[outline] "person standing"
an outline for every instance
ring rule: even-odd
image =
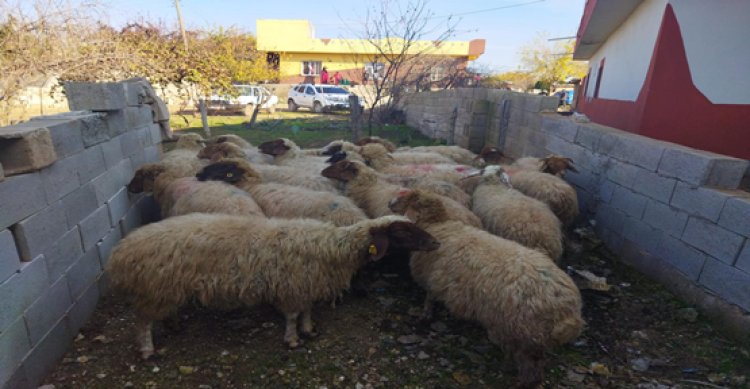
[[[320,75],[321,79],[321,84],[328,84],[329,80],[329,75],[326,67],[323,67],[322,71]]]
[[[336,71],[333,76],[333,80],[335,85],[339,85],[340,82],[342,78],[341,74],[337,71]]]

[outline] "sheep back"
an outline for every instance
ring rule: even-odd
[[[240,189],[222,182],[210,181],[204,182],[193,182],[191,186],[187,188],[188,192],[178,197],[169,211],[169,216],[177,216],[195,212],[204,213],[217,213],[242,216],[265,216],[259,206],[248,193]]]
[[[512,183],[513,187],[527,196],[537,199],[548,205],[553,212],[559,219],[563,225],[570,225],[577,217],[579,213],[579,206],[576,191],[572,186],[559,177],[545,173],[533,171],[520,171],[512,174]]]

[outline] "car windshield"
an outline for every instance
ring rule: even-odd
[[[334,94],[348,94],[349,92],[342,88],[332,87],[316,87],[316,89],[318,93]]]
[[[241,96],[248,96],[253,95],[252,90],[252,88],[248,86],[238,86],[234,87],[236,88]]]

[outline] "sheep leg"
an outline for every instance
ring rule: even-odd
[[[545,369],[545,358],[544,351],[539,349],[516,350],[514,355],[518,369],[518,377],[522,388],[536,388],[540,386],[543,380]]]
[[[136,330],[136,339],[141,355],[144,360],[148,359],[154,355],[154,349],[152,333],[152,321],[144,318],[138,317],[135,322]]]
[[[284,337],[284,342],[287,343],[290,348],[295,348],[301,345],[301,342],[297,333],[297,324],[299,316],[299,312],[294,312],[292,313],[285,313],[286,321],[286,327]]]
[[[314,338],[318,336],[318,333],[315,331],[313,322],[311,316],[311,308],[307,308],[302,314],[301,323],[301,331],[302,335],[310,338]]]
[[[420,317],[420,320],[425,321],[429,321],[433,318],[434,306],[435,298],[428,292],[425,299],[423,312]]]

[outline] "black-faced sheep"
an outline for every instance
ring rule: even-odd
[[[388,201],[406,189],[398,185],[392,184],[379,177],[375,171],[358,161],[344,161],[337,162],[324,170],[321,174],[326,177],[341,181],[346,183],[346,194],[371,217],[378,217],[392,213],[388,206]],[[481,227],[481,222],[477,216],[465,207],[450,198],[438,196],[453,219],[472,226]]]
[[[525,195],[511,188],[511,180],[500,166],[493,165],[485,168],[482,174],[482,180],[477,187],[472,196],[472,210],[478,215],[487,231],[504,238],[515,241],[527,247],[540,250],[554,260],[558,260],[562,253],[562,234],[560,222],[546,204]]]
[[[339,226],[350,225],[367,218],[364,212],[349,198],[328,192],[316,191],[294,186],[275,183],[264,183],[260,174],[251,167],[247,161],[240,159],[226,159],[209,165],[197,174],[197,178],[202,181],[210,180],[227,182],[249,193],[268,217],[295,218],[311,218],[332,223]]]
[[[113,251],[106,269],[114,289],[131,298],[135,308],[137,342],[143,358],[152,357],[154,350],[151,328],[152,322],[174,314],[179,307],[194,299],[207,306],[228,307],[270,303],[286,317],[285,342],[292,348],[300,344],[296,326],[301,315],[302,334],[312,334],[311,308],[315,301],[332,299],[349,285],[352,275],[368,261],[380,259],[391,246],[411,250],[434,250],[440,245],[434,238],[402,217],[393,216],[363,221],[351,226],[343,227],[308,219],[287,220],[203,214],[192,214],[171,218],[139,228],[120,241]]]
[[[584,323],[581,314],[581,296],[574,282],[544,254],[470,226],[451,220],[441,203],[431,194],[419,191],[411,191],[393,200],[390,207],[397,213],[405,214],[441,242],[440,249],[429,253],[412,253],[410,265],[413,278],[428,292],[425,304],[425,316],[430,317],[433,299],[442,302],[451,313],[461,318],[478,322],[487,330],[490,340],[513,355],[519,370],[519,379],[524,386],[533,387],[541,383],[544,373],[545,351],[574,339],[581,333]]]

